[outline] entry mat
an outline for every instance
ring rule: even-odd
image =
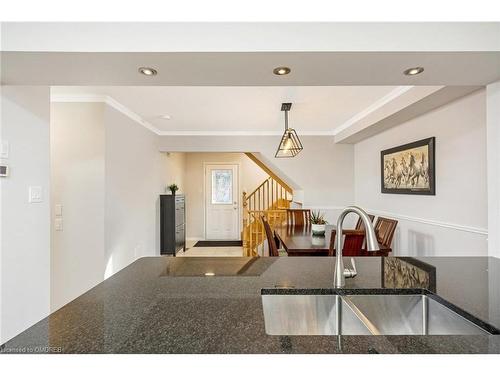
[[[193,246],[196,247],[241,247],[242,245],[242,241],[199,241]]]

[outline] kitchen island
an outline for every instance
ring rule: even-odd
[[[327,293],[331,292],[335,258],[328,257],[202,258],[145,257],[141,258],[1,346],[1,353],[270,353],[500,353],[500,335],[462,335],[322,336],[274,336],[266,334],[261,294],[263,290],[293,291],[299,289],[314,289]],[[500,326],[500,259],[485,257],[450,257],[398,258],[364,257],[356,258],[358,273],[356,278],[346,280],[346,289],[372,291],[423,288],[478,320],[483,327],[493,332]],[[415,286],[416,281],[427,284]]]

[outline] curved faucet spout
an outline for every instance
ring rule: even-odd
[[[345,218],[349,213],[353,212],[359,215],[365,227],[365,234],[367,249],[367,251],[376,251],[380,250],[373,225],[367,213],[359,207],[353,206],[349,206],[344,209],[338,218],[336,232],[337,230],[336,245],[336,259],[334,281],[334,287],[340,288],[345,286],[345,277],[352,277],[357,273],[345,272],[344,268],[342,250],[343,252],[343,223]]]

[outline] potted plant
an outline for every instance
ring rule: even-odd
[[[312,233],[313,235],[322,236],[325,234],[325,229],[327,222],[324,218],[324,214],[319,211],[312,211],[310,220]]]
[[[171,191],[172,195],[175,195],[176,191],[177,191],[179,190],[178,186],[174,183],[170,185],[167,188]]]

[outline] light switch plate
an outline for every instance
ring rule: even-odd
[[[39,203],[43,202],[43,194],[42,187],[40,186],[30,186],[29,189],[29,203]]]
[[[63,219],[61,218],[56,218],[54,224],[54,229],[57,231],[63,231]]]
[[[0,177],[8,177],[9,175],[9,167],[6,165],[0,165]]]
[[[8,159],[9,157],[9,145],[8,141],[1,141],[0,144],[0,158],[4,159]]]

